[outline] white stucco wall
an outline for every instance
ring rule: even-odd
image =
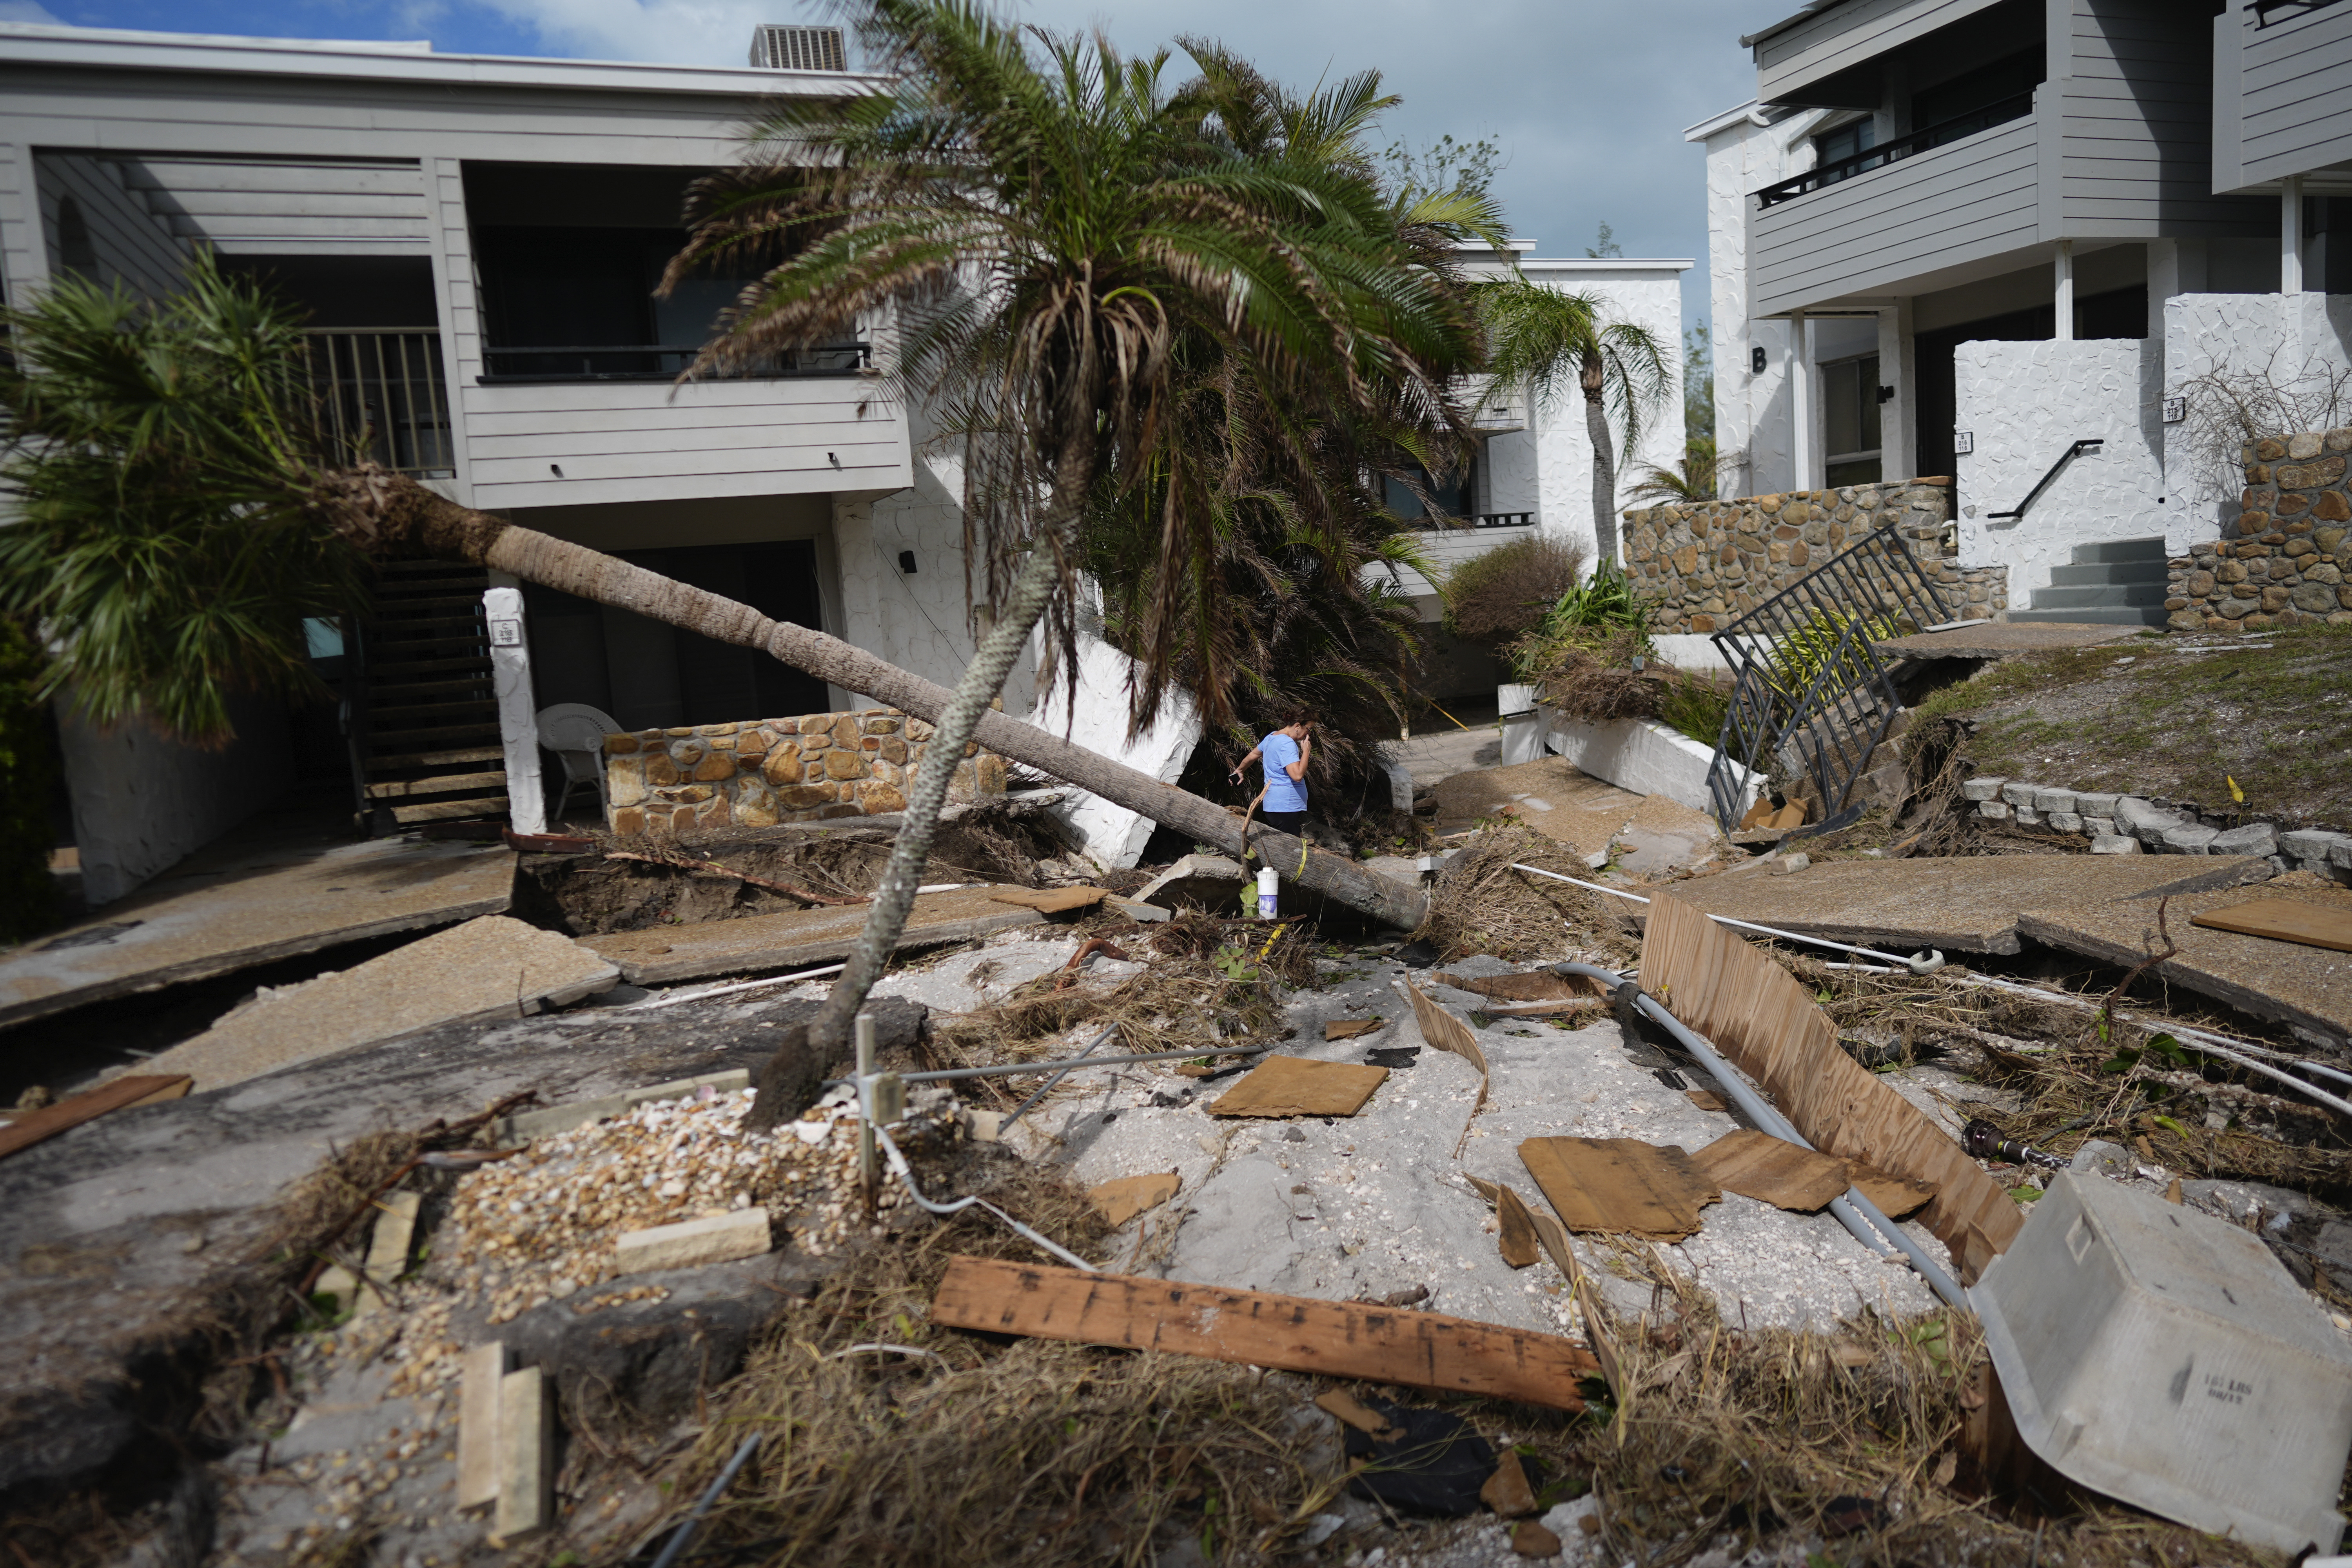
[[[1807,110],[1765,125],[1743,109],[1694,127],[1687,136],[1706,146],[1710,321],[1715,344],[1717,439],[1725,459],[1721,493],[1731,495],[1773,493],[1793,488],[1792,419],[1788,377],[1791,330],[1788,321],[1748,319],[1748,239],[1754,191],[1811,166],[1812,155],[1808,133],[1823,115]],[[1766,350],[1766,368],[1759,374],[1751,369],[1754,347]]]
[[[2181,293],[2163,301],[2164,359],[2162,396],[2180,396],[2189,384],[2219,370],[2236,374],[2261,373],[2315,407],[2311,425],[2327,422],[2316,410],[2330,382],[2352,377],[2352,295]],[[2176,439],[2166,444],[2167,486],[2177,537],[2191,542],[2208,540],[2237,519],[2242,476],[2231,465],[2200,471],[2189,440]],[[2335,422],[2352,420],[2352,409],[2346,409]],[[2185,426],[2174,425],[2166,432],[2186,434]]]
[[[936,429],[918,408],[909,419],[916,482],[912,488],[877,497],[844,496],[834,502],[834,526],[846,639],[890,662],[946,687],[959,680],[976,647],[967,604],[962,517],[963,462],[960,442],[938,439]],[[1034,692],[1034,660],[1024,658],[1016,665],[1003,692],[1007,711],[1020,712],[1029,706]],[[913,552],[917,570],[910,574],[900,570],[900,553]],[[973,592],[984,592],[984,584],[975,577]]]
[[[247,693],[230,698],[230,717],[238,740],[213,752],[164,740],[141,723],[127,723],[108,731],[93,727],[68,700],[58,703],[61,752],[86,898],[92,907],[118,900],[274,801],[292,773],[286,711],[276,700]]]
[[[1547,402],[1528,400],[1527,430],[1489,437],[1480,510],[1492,512],[1532,511],[1538,530],[1593,552],[1596,536],[1591,499],[1592,452],[1581,395],[1570,377]],[[1633,452],[1618,454],[1617,511],[1634,503],[1631,491],[1651,463],[1671,468],[1682,457],[1684,434],[1680,408],[1681,276],[1694,264],[1681,259],[1519,259],[1522,275],[1546,287],[1599,297],[1609,318],[1644,326],[1673,351],[1673,383]],[[1469,264],[1472,272],[1500,276],[1508,264],[1480,260]],[[1612,446],[1620,431],[1619,421],[1612,417]]]
[[[2007,565],[2010,605],[2026,608],[2032,590],[2049,585],[2051,566],[2067,563],[2076,544],[2168,536],[2168,549],[2178,553],[2188,542],[2168,532],[2176,515],[2166,503],[2158,398],[2162,373],[2160,339],[1964,342],[1956,349],[1956,428],[1974,434],[1974,452],[1958,458],[1960,563],[1964,566]],[[2077,457],[2021,519],[1992,520],[1989,513],[2013,510],[2070,445],[2079,438],[2101,438],[2104,447]]]
[[[1172,785],[1177,781],[1201,736],[1201,725],[1190,696],[1173,692],[1154,725],[1129,738],[1128,681],[1134,662],[1110,645],[1088,637],[1079,649],[1078,678],[1074,703],[1060,684],[1058,669],[1050,673],[1030,716],[1033,724]],[[1055,814],[1093,857],[1110,868],[1129,868],[1138,862],[1156,826],[1150,818],[1075,788]]]

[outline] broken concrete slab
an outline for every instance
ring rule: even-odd
[[[1455,773],[1434,787],[1439,807],[1435,826],[1441,834],[1471,828],[1480,820],[1507,816],[1570,847],[1588,858],[1607,854],[1612,839],[1633,816],[1647,797],[1584,774],[1564,757],[1552,756],[1524,763]]]
[[[236,833],[103,910],[103,916],[16,950],[0,960],[0,1027],[111,997],[221,974],[353,941],[501,912],[509,906],[516,855],[508,847],[400,838],[357,842],[314,834],[296,835]]]
[[[2166,909],[2166,925],[2179,953],[2157,964],[2155,975],[2169,984],[2216,998],[2253,1016],[2300,1026],[2341,1039],[2352,1037],[2352,954],[2196,925],[2192,917],[2249,901],[2247,891],[2233,889],[2175,892]],[[2160,949],[2155,899],[2146,897],[2063,909],[2033,909],[2020,917],[2017,930],[2035,941],[2108,963],[2132,966]],[[2261,888],[2261,896],[2328,910],[2352,910],[2352,889],[2281,883]]]
[[[1749,868],[1673,885],[1673,896],[1704,912],[1905,953],[1919,949],[2010,954],[2021,951],[2018,919],[2023,911],[2087,908],[2125,899],[2152,901],[2161,896],[2237,887],[2270,877],[2268,862],[2252,858],[2158,858],[2053,856],[1990,856],[1823,861],[1784,879]],[[1648,913],[1637,905],[1633,920],[1645,925]]]
[[[520,1016],[598,994],[619,981],[618,968],[567,937],[495,914],[442,931],[342,972],[327,973],[299,984],[261,991],[197,1036],[141,1065],[143,1069],[191,1074],[200,1090],[224,1088],[292,1063],[326,1057],[422,1027]]]
[[[1191,854],[1179,858],[1171,868],[1135,895],[1137,901],[1170,909],[1201,909],[1223,915],[1232,914],[1238,906],[1241,890],[1249,875],[1239,863],[1224,857],[1208,854]]]
[[[1923,632],[1878,641],[1874,645],[1881,653],[1915,658],[2006,659],[2035,653],[2096,647],[2137,636],[2145,628],[2137,626],[2053,622],[2002,622],[1976,625],[1940,632]]]
[[[844,958],[864,927],[868,910],[863,905],[790,911],[686,927],[658,927],[643,931],[594,934],[575,939],[579,944],[618,966],[629,984],[651,985],[714,975],[816,965]],[[1012,926],[1038,923],[1045,918],[1035,911],[992,901],[996,887],[982,886],[917,896],[897,951],[968,940]]]

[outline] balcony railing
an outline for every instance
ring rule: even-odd
[[[1763,208],[1948,144],[1992,127],[2026,117],[2032,112],[2033,90],[2027,90],[1855,154],[1824,163],[1806,172],[1754,192]]]
[[[1476,514],[1465,516],[1440,516],[1425,514],[1416,519],[1404,520],[1407,527],[1441,531],[1476,528],[1492,528],[1532,526],[1534,519],[1533,511],[1517,511]]]
[[[454,474],[454,447],[439,334],[435,331],[398,328],[315,330],[308,332],[310,378],[321,423],[332,449],[351,459],[363,459],[420,478],[447,478]]]
[[[484,350],[486,371],[478,379],[485,384],[544,382],[619,382],[675,380],[700,352],[698,347],[652,345],[569,345],[491,348]],[[829,345],[786,355],[729,373],[723,379],[770,379],[788,377],[854,374],[870,366],[871,346],[862,342]]]

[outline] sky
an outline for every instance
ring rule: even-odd
[[[1423,148],[1445,134],[1464,142],[1491,137],[1502,150],[1495,187],[1513,227],[1544,257],[1582,257],[1606,222],[1626,257],[1691,258],[1698,264],[1685,276],[1685,321],[1705,313],[1706,226],[1701,149],[1682,140],[1684,128],[1753,96],[1752,64],[1737,39],[1798,8],[1796,0],[1020,0],[1017,15],[1055,31],[1101,26],[1122,48],[1139,52],[1191,34],[1214,38],[1294,86],[1373,68],[1403,101],[1384,121],[1386,138]],[[803,0],[0,0],[0,20],[58,21],[86,26],[302,37],[430,39],[436,50],[741,65],[755,23],[817,21]]]

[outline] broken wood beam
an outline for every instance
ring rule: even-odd
[[[1430,1313],[969,1257],[954,1258],[935,1297],[930,1318],[942,1326],[1133,1349],[1148,1349],[1318,1375],[1495,1396],[1566,1411],[1583,1409],[1579,1382],[1600,1373],[1600,1363],[1588,1348],[1562,1337]]]
[[[194,1081],[188,1075],[128,1075],[0,1125],[0,1157],[4,1157],[95,1118],[123,1109],[185,1096]]]

